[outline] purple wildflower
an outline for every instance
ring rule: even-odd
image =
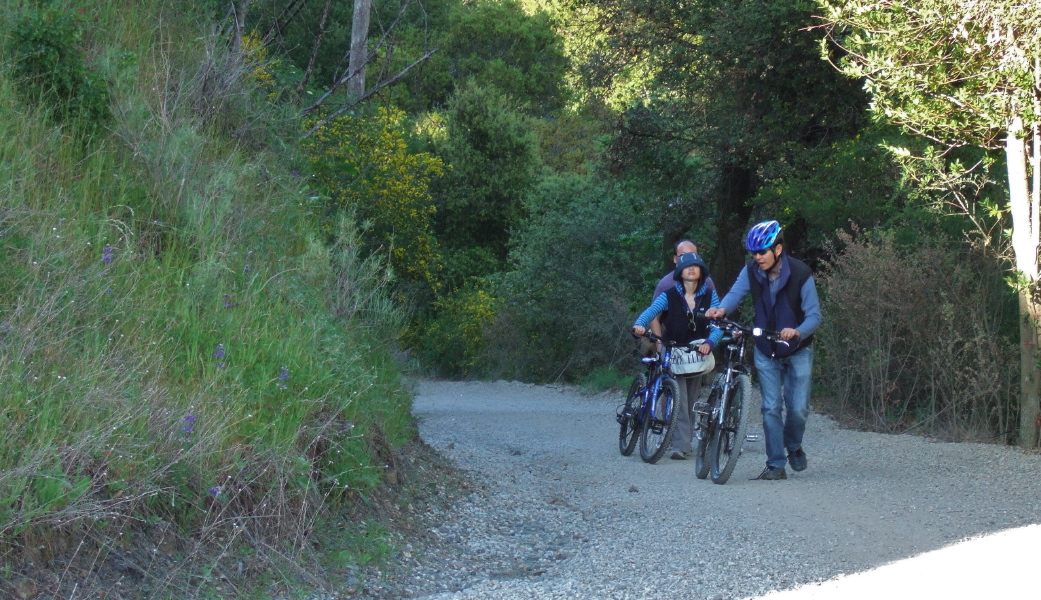
[[[184,417],[184,424],[182,425],[182,429],[185,433],[190,434],[194,433],[194,426],[196,419],[193,415],[189,414]]]
[[[277,378],[279,382],[278,387],[286,390],[287,386],[284,382],[289,379],[290,375],[287,367],[283,366],[280,373]]]
[[[102,262],[107,265],[111,263],[112,259],[113,252],[113,248],[107,244],[102,251]]]
[[[224,300],[224,307],[227,308],[231,308],[232,306],[231,298],[230,294],[223,294]]]
[[[223,358],[227,355],[224,347],[222,344],[219,344],[213,353],[214,358]]]
[[[220,493],[220,488],[219,486],[215,486],[208,489],[209,493],[215,497],[217,497]]]

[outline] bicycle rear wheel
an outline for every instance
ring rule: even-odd
[[[715,429],[713,420],[711,418],[711,408],[719,404],[720,388],[713,384],[708,400],[709,414],[697,414],[698,426],[694,434],[698,436],[696,449],[695,474],[698,479],[706,479],[710,471],[710,463],[709,450]]]
[[[734,469],[742,451],[748,424],[748,412],[754,401],[755,392],[749,376],[745,374],[738,374],[730,391],[722,426],[715,430],[711,444],[712,461],[711,466],[711,478],[714,483],[723,484],[728,480]]]
[[[671,442],[676,415],[675,406],[679,391],[677,383],[671,379],[664,379],[659,392],[653,400],[653,410],[648,414],[647,419],[642,425],[642,430],[640,436],[640,454],[642,459],[649,464],[654,464],[663,456]]]
[[[631,384],[624,403],[617,417],[620,426],[619,435],[619,449],[622,456],[630,456],[634,450],[639,439],[641,427],[640,418],[640,411],[642,410],[643,396],[640,392],[646,387],[646,377],[641,373],[635,377]]]

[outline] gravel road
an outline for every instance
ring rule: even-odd
[[[982,569],[993,564],[1021,564],[998,560],[1002,554],[1037,557],[1041,551],[1041,528],[1011,529],[1041,522],[1041,456],[995,445],[939,443],[908,435],[885,435],[839,429],[829,418],[813,414],[804,440],[810,468],[783,481],[752,481],[766,463],[762,443],[748,443],[730,481],[725,486],[694,478],[694,462],[663,459],[657,466],[618,454],[615,395],[583,396],[573,389],[509,382],[421,382],[414,406],[422,438],[478,481],[480,491],[455,504],[446,521],[431,532],[436,544],[417,553],[401,595],[434,599],[735,599],[761,596],[792,598],[818,591],[820,597],[849,597],[910,573],[920,581],[962,582],[955,589],[968,590],[976,580],[1018,591],[1028,577]],[[968,565],[937,559],[936,551],[970,537],[1005,532],[940,551],[969,553]],[[761,433],[756,412],[749,433]],[[1026,597],[1039,597],[1037,583],[1032,583]]]

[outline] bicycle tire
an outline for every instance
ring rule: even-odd
[[[725,484],[732,473],[742,452],[748,425],[748,412],[754,401],[755,392],[749,376],[742,373],[735,378],[724,419],[723,426],[716,429],[711,446],[712,461],[711,468],[711,480],[717,484]]]
[[[630,456],[634,451],[639,439],[641,430],[640,413],[643,407],[643,397],[640,393],[646,385],[646,378],[642,373],[633,378],[619,417],[619,449],[622,456]]]
[[[679,391],[676,381],[672,379],[663,379],[659,394],[653,400],[656,404],[655,415],[660,418],[655,419],[656,423],[650,422],[650,416],[648,412],[648,420],[643,423],[640,438],[640,454],[643,461],[649,464],[655,464],[665,453],[671,441],[673,433],[676,414],[675,406]],[[661,429],[659,434],[655,429]]]
[[[706,479],[710,472],[710,460],[708,451],[715,430],[710,411],[710,415],[698,415],[700,422],[700,432],[695,432],[700,434],[695,452],[695,474],[698,479]],[[720,388],[713,384],[708,400],[709,407],[717,405],[720,392]]]

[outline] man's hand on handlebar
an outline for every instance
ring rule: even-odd
[[[793,328],[785,328],[780,331],[778,336],[781,340],[785,341],[794,340],[798,339],[800,336],[799,332]]]
[[[722,308],[710,308],[705,311],[705,317],[711,320],[715,320],[720,319],[726,316],[726,310]]]

